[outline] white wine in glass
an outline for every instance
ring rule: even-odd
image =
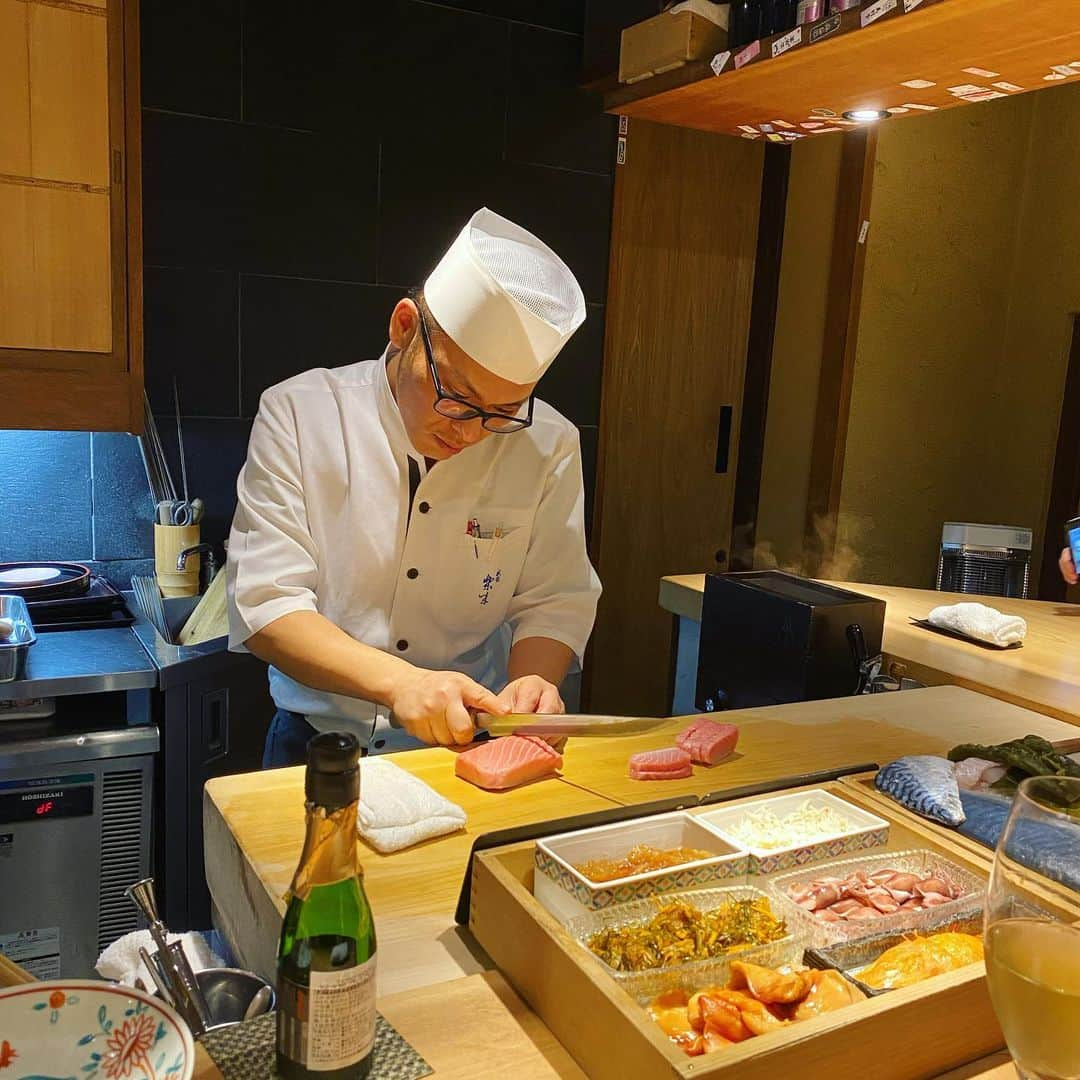
[[[1080,861],[1080,778],[1046,777],[1028,779],[1021,784],[996,849],[985,914],[986,967],[992,1001],[1018,1072],[1026,1080],[1080,1080],[1080,895],[1062,884],[1050,881],[1031,867],[1041,865],[1041,856],[1052,851],[1059,866],[1063,855],[1068,862],[1072,851]]]

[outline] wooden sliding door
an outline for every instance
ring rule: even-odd
[[[667,711],[672,618],[658,607],[659,578],[665,574],[725,569],[731,540],[733,504],[762,181],[764,147],[762,143],[631,120],[624,162],[616,171],[593,551],[604,587],[588,665],[586,689],[589,711],[664,715]]]

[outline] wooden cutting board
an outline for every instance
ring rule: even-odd
[[[645,735],[606,739],[570,739],[565,750],[563,778],[571,784],[626,805],[672,795],[702,794],[779,777],[792,776],[843,766],[887,762],[904,755],[922,753],[943,754],[959,742],[999,742],[1033,732],[1052,741],[1075,736],[1074,725],[957,687],[949,686],[745,710],[715,715],[718,721],[738,724],[740,736],[735,755],[712,767],[695,766],[694,775],[684,780],[656,781],[631,780],[627,774],[627,759],[636,752],[673,746],[675,735],[687,725],[687,718],[673,719],[668,726]]]

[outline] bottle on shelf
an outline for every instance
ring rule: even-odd
[[[795,27],[796,23],[797,7],[798,0],[764,0],[763,5],[762,32],[763,36],[787,32]]]
[[[814,22],[826,16],[828,12],[828,0],[798,0],[796,16],[796,25],[802,25]]]
[[[729,47],[734,51],[763,36],[762,25],[762,0],[733,0],[730,10],[728,36]]]
[[[829,0],[829,14],[838,14],[852,8],[858,7],[861,0]]]
[[[290,1080],[359,1080],[370,1073],[374,1040],[376,940],[371,910],[364,890],[357,850],[357,814],[360,782],[358,741],[352,734],[322,733],[310,740],[305,781],[306,836],[300,862],[292,882],[278,950],[277,1076]]]

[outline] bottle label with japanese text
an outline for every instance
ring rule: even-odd
[[[376,1013],[375,956],[364,963],[338,971],[310,971],[308,987],[301,986],[286,978],[280,979],[279,1047],[289,1059],[312,1070],[331,1071],[360,1063],[372,1051]]]

